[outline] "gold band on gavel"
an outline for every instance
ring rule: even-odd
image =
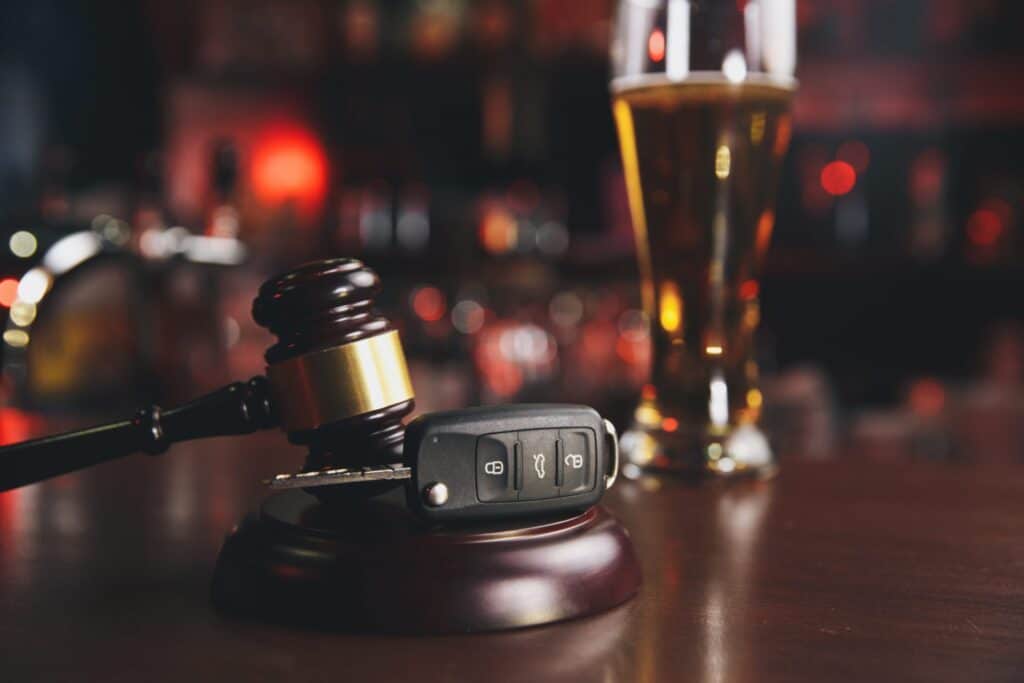
[[[267,373],[274,401],[284,428],[288,431],[308,430],[345,418],[377,410],[415,398],[398,333],[390,332],[330,348],[301,355],[269,366]]]

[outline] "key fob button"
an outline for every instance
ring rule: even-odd
[[[559,492],[562,496],[575,494],[589,491],[593,488],[595,480],[595,465],[596,457],[595,438],[592,430],[585,429],[563,429],[559,431],[560,444],[558,465],[560,486]]]
[[[558,432],[553,430],[532,430],[519,432],[521,479],[522,484],[519,499],[524,500],[552,498],[558,495],[556,480],[557,474],[557,450]]]
[[[515,501],[518,496],[514,486],[514,464],[513,455],[516,436],[515,432],[485,435],[478,439],[476,450],[476,479],[478,499],[483,502]]]

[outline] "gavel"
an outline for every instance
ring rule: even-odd
[[[401,460],[404,434],[403,419],[414,409],[414,395],[397,330],[373,306],[382,286],[378,275],[358,260],[343,258],[312,262],[263,283],[253,304],[253,319],[275,335],[278,341],[266,351],[267,375],[229,385],[179,407],[165,410],[156,405],[140,410],[132,419],[0,447],[0,491],[12,489],[138,452],[155,455],[163,453],[174,443],[203,438],[242,434],[275,427],[283,428],[291,442],[309,448],[303,471],[314,471],[329,467],[372,467]],[[323,487],[316,494],[329,499],[332,487]]]

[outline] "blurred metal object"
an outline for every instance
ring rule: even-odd
[[[120,409],[122,401],[139,402],[154,365],[149,343],[144,343],[154,312],[146,305],[145,279],[139,259],[121,245],[90,229],[65,236],[46,250],[38,264],[22,275],[3,336],[3,373],[12,390],[12,400],[16,407],[35,409],[59,408]]]
[[[407,466],[399,463],[383,466],[355,468],[332,468],[288,474],[276,474],[272,479],[264,480],[264,484],[273,489],[309,488],[313,487],[387,480],[405,480],[411,478],[411,469]]]
[[[163,260],[178,257],[190,262],[217,265],[239,265],[246,261],[247,249],[241,241],[232,237],[195,235],[179,225],[165,230],[149,230],[141,235],[139,248],[143,256],[150,259]]]
[[[39,410],[71,408],[100,414],[153,400],[161,385],[181,381],[180,367],[162,373],[161,362],[169,357],[176,367],[183,356],[162,354],[163,344],[180,349],[182,336],[157,334],[162,321],[170,322],[182,302],[168,300],[165,290],[174,289],[185,264],[200,266],[237,266],[246,260],[246,247],[237,239],[196,235],[181,227],[145,230],[139,240],[132,240],[128,224],[104,214],[93,219],[93,229],[76,231],[61,238],[38,256],[38,264],[22,274],[3,335],[2,371],[12,389],[14,406]],[[198,321],[191,309],[189,332],[206,330],[207,346],[217,347],[222,330],[217,326],[215,280],[201,276],[194,286],[196,304],[211,310]],[[168,329],[184,331],[180,326],[171,324]]]

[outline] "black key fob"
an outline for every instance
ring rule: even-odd
[[[407,425],[403,459],[413,472],[408,490],[410,507],[428,520],[448,523],[486,519],[515,518],[581,511],[597,503],[616,478],[618,467],[618,446],[613,425],[588,406],[563,404],[521,404],[467,409],[423,415]]]

